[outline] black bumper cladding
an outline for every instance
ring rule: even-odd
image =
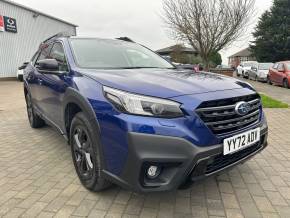
[[[222,171],[245,161],[264,149],[267,145],[267,140],[268,128],[265,122],[261,127],[261,138],[260,142],[235,153],[223,156],[223,144],[206,147],[199,147],[192,144],[188,141],[182,138],[171,137],[136,133],[128,133],[129,149],[127,161],[124,169],[121,175],[117,176],[105,171],[104,172],[105,176],[119,185],[125,188],[139,192],[167,191],[175,189],[184,184],[189,184],[195,181],[217,174]],[[150,165],[161,167],[161,174],[155,179],[149,179],[146,175],[147,170]]]

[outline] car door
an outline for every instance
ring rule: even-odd
[[[29,66],[28,68],[27,66],[26,72],[27,76],[26,79],[29,84],[29,86],[30,90],[29,90],[34,106],[41,114],[44,112],[41,107],[40,100],[40,94],[42,89],[41,84],[39,78],[41,77],[41,73],[37,70],[38,61],[42,60],[48,57],[50,52],[51,46],[48,44],[44,44],[40,50],[37,54],[35,60],[32,60],[32,61]]]
[[[39,80],[41,84],[41,90],[39,94],[39,99],[41,107],[47,119],[53,124],[60,129],[62,122],[62,100],[67,86],[66,83],[66,79],[68,78],[67,74],[69,70],[66,59],[63,46],[61,42],[55,42],[52,46],[49,57],[58,61],[59,69],[58,73],[44,72],[43,71],[39,77]]]
[[[278,85],[283,85],[283,80],[285,72],[285,67],[283,63],[280,63],[278,66],[277,72],[276,75],[276,83],[280,84]]]
[[[269,75],[272,82],[276,83],[277,79],[277,75],[278,63],[277,63],[273,66],[274,67],[270,69],[270,75]]]
[[[258,66],[256,65],[252,65],[248,72],[249,72],[249,78],[251,79],[255,79],[257,75]]]

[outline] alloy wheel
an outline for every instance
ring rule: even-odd
[[[93,151],[92,147],[92,143],[89,137],[88,133],[84,127],[80,126],[79,126],[75,128],[75,129],[73,137],[73,150],[77,169],[80,175],[84,180],[88,180],[92,178],[94,173],[94,169],[95,167],[92,160]]]

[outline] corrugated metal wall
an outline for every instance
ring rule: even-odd
[[[0,15],[11,17],[16,19],[17,25],[17,33],[4,32],[0,32],[0,77],[15,77],[16,75],[17,69],[23,62],[31,60],[30,59],[36,51],[40,43],[45,39],[57,33],[62,32],[68,32],[72,34],[76,34],[76,28],[68,24],[40,15],[33,19],[33,12],[24,9],[4,2],[0,0]]]

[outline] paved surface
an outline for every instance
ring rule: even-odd
[[[269,84],[254,81],[245,79],[242,79],[252,84],[258,91],[264,93],[269,96],[273,98],[278,99],[290,105],[290,89],[287,89],[280,86],[272,85],[267,85]],[[241,79],[240,77],[239,79]]]
[[[87,216],[94,217],[162,217],[166,218],[173,217],[280,217],[290,218],[290,110],[267,110],[270,132],[269,147],[253,159],[216,178],[211,178],[193,185],[190,189],[164,193],[144,194],[137,194],[115,187],[105,192],[99,193],[92,193],[84,189],[80,184],[73,167],[69,148],[62,137],[48,127],[38,130],[34,130],[29,127],[26,116],[21,83],[11,82],[0,82],[0,217],[32,217],[36,216],[43,217],[83,217]]]

